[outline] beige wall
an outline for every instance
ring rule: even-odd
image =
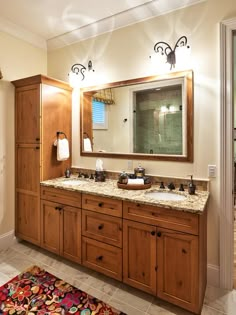
[[[5,33],[0,33],[0,41],[1,45],[0,54],[0,67],[4,76],[2,80],[0,80],[0,236],[14,229],[14,89],[10,81],[40,73],[45,74],[47,73],[47,55],[46,51],[36,48],[29,44],[13,37]]]
[[[85,64],[92,58],[95,70],[90,82],[85,80],[84,85],[115,81],[157,74],[158,70],[153,67],[148,57],[152,52],[153,47],[156,42],[162,40],[166,41],[173,46],[178,38],[183,35],[187,35],[191,48],[191,54],[189,68],[193,69],[194,73],[194,163],[183,163],[143,161],[133,161],[133,168],[140,162],[146,169],[146,173],[160,175],[185,177],[189,174],[193,174],[195,178],[207,178],[207,164],[215,164],[218,170],[217,177],[211,181],[211,193],[208,216],[208,264],[219,265],[219,197],[220,193],[219,162],[220,95],[219,22],[236,16],[235,0],[208,0],[208,1],[158,17],[78,43],[48,53],[48,74],[59,79],[68,80],[68,72],[73,63],[81,63]],[[73,166],[95,168],[95,159],[79,156],[79,106],[78,102],[73,104]],[[103,159],[105,169],[109,170],[120,171],[127,168],[127,160]]]
[[[48,75],[60,79],[67,81],[70,67],[75,63],[85,63],[91,58],[96,70],[90,82],[86,79],[83,85],[123,80],[155,74],[159,71],[151,63],[149,57],[156,42],[162,40],[166,41],[173,46],[178,38],[183,35],[187,35],[191,48],[191,59],[188,67],[194,70],[194,163],[184,163],[141,161],[134,161],[133,168],[140,162],[145,167],[148,174],[185,177],[189,174],[193,174],[195,178],[207,178],[207,164],[216,164],[218,168],[217,178],[211,181],[211,196],[209,205],[208,226],[208,264],[219,265],[219,199],[221,188],[221,180],[219,176],[219,153],[220,90],[219,25],[220,21],[236,16],[235,0],[207,0],[206,2],[161,16],[78,43],[48,53],[44,51],[4,33],[0,33],[0,64],[4,77],[0,82],[0,130],[1,134],[0,149],[0,236],[14,228],[14,106],[14,89],[9,81],[39,73],[46,74],[48,65]],[[96,159],[79,156],[79,109],[78,94],[76,90],[74,94],[73,111],[73,166],[81,167],[94,168]],[[109,170],[120,171],[127,168],[127,160],[103,159],[105,169]]]

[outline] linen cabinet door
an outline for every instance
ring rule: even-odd
[[[15,127],[16,141],[18,143],[40,143],[40,84],[32,84],[22,87],[16,88],[15,95],[15,119],[16,129]]]
[[[61,254],[66,258],[70,260],[72,260],[76,262],[81,263],[81,209],[73,207],[65,206],[63,210],[63,229],[61,235],[60,234],[61,240]]]
[[[60,254],[60,234],[62,230],[61,219],[62,213],[62,209],[61,205],[53,202],[42,200],[41,201],[41,246],[46,249],[54,253],[59,254]]]
[[[41,244],[40,243],[40,228],[39,224],[40,220],[40,197],[39,199],[40,191],[40,149],[39,145],[33,144],[17,144],[15,152],[16,158],[15,171],[16,175],[15,179],[16,191],[16,202],[15,207],[16,211],[15,218],[16,230],[15,232],[16,236],[20,238],[28,241],[37,245]]]
[[[136,222],[128,220],[123,220],[123,281],[128,284],[132,286],[152,294],[156,294],[156,227],[146,224]]]
[[[198,236],[179,232],[172,230],[157,228],[157,263],[158,267],[157,272],[157,296],[162,299],[196,313],[198,313],[198,278],[199,272],[198,267],[199,263],[198,256]]]

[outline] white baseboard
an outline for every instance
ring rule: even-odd
[[[14,230],[12,230],[4,234],[0,235],[0,250],[2,250],[6,249],[11,246],[17,241],[14,233]]]
[[[218,287],[220,287],[220,267],[216,265],[207,264],[207,284],[211,286]]]

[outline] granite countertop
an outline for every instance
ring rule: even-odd
[[[152,187],[147,189],[137,190],[133,190],[121,189],[117,187],[117,181],[115,180],[108,179],[104,182],[96,182],[90,179],[78,178],[76,176],[72,176],[69,178],[62,177],[58,178],[44,181],[41,182],[41,185],[51,187],[69,190],[70,191],[76,191],[96,195],[141,203],[149,205],[159,206],[170,209],[189,212],[200,214],[205,210],[209,195],[209,191],[198,191],[197,189],[195,195],[189,195],[187,191],[181,192],[177,190],[173,190],[177,194],[184,195],[186,199],[179,201],[175,201],[157,200],[150,197],[146,195],[147,192],[156,191],[163,191],[168,192],[168,189],[161,189],[156,185],[152,185]]]

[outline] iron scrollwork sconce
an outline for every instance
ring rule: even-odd
[[[167,57],[167,64],[168,62],[171,66],[170,65],[170,70],[175,67],[176,61],[176,56],[175,52],[178,47],[182,47],[186,46],[188,49],[191,46],[187,45],[187,37],[185,36],[181,36],[177,41],[173,50],[169,44],[163,41],[157,42],[154,46],[154,50],[156,53],[160,53],[163,55],[165,54]]]
[[[82,64],[78,63],[74,64],[71,68],[71,72],[77,75],[81,74],[82,78],[81,80],[84,80],[85,76],[84,72],[88,69],[88,71],[94,71],[92,72],[96,71],[93,69],[92,62],[93,61],[89,60],[87,68]]]

